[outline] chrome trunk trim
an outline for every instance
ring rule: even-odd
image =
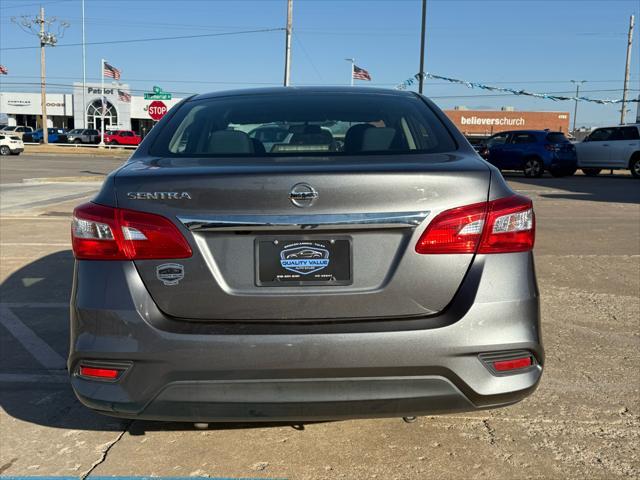
[[[320,230],[361,229],[389,229],[414,228],[423,222],[428,215],[430,211],[420,211],[418,212],[396,212],[374,213],[340,214],[294,215],[206,215],[189,217],[183,216],[178,216],[178,220],[187,228],[192,231],[244,231],[267,230]]]

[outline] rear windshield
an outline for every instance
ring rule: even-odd
[[[547,135],[547,140],[551,143],[565,143],[569,142],[569,141],[562,132],[552,132]]]
[[[436,153],[456,150],[456,145],[446,128],[426,103],[417,97],[404,97],[380,94],[334,94],[317,93],[306,95],[251,95],[197,100],[183,104],[161,131],[151,150],[152,155],[178,157],[225,157],[292,156],[319,155],[326,156],[383,154]]]

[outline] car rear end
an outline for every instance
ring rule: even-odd
[[[285,421],[428,414],[489,408],[517,402],[536,389],[544,360],[540,338],[538,295],[532,256],[535,226],[531,201],[510,191],[496,170],[484,163],[435,105],[412,93],[364,89],[276,89],[258,92],[199,96],[183,102],[155,127],[125,166],[110,175],[94,202],[76,208],[72,233],[76,261],[71,307],[71,348],[68,365],[73,388],[83,403],[99,412],[122,417],[188,421]],[[295,127],[299,141],[274,145],[270,154],[244,132],[277,122]],[[327,141],[322,125],[339,120],[352,124],[344,139]]]
[[[547,160],[544,165],[551,173],[557,176],[572,175],[577,170],[577,158],[575,146],[570,141],[562,132],[544,132],[542,142],[543,146],[547,153]]]
[[[18,155],[24,151],[24,143],[20,137],[12,133],[8,134],[0,134],[0,149],[2,146],[2,153],[5,154],[7,152],[14,155]]]

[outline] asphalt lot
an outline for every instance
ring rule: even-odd
[[[516,174],[506,177],[514,189],[533,198],[537,216],[536,264],[542,299],[542,321],[547,360],[541,387],[532,397],[512,407],[473,414],[424,417],[409,425],[397,419],[326,422],[301,426],[239,425],[213,425],[206,431],[195,430],[192,425],[117,420],[91,413],[77,402],[65,378],[64,363],[68,346],[68,304],[73,264],[69,240],[69,216],[73,206],[90,197],[100,184],[95,181],[122,162],[122,158],[24,156],[0,158],[0,332],[0,475],[110,476],[115,475],[286,478],[304,479],[337,478],[419,479],[492,478],[612,479],[640,477],[640,196],[640,183],[625,173],[595,178],[586,177],[526,179]]]

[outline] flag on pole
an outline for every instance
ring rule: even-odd
[[[103,76],[112,78],[116,80],[120,80],[121,76],[121,71],[113,66],[106,62],[104,62],[103,72]]]
[[[130,103],[131,101],[131,96],[129,93],[122,90],[118,89],[118,94],[119,100],[123,102]]]
[[[359,67],[354,64],[353,67],[353,74],[352,74],[354,79],[361,80],[371,81],[371,77],[368,71],[364,69]]]
[[[8,75],[8,69],[4,65],[0,65],[0,74],[3,75]]]
[[[108,100],[107,99],[105,96],[102,96],[102,109],[101,116],[103,117],[106,115],[107,111]]]

